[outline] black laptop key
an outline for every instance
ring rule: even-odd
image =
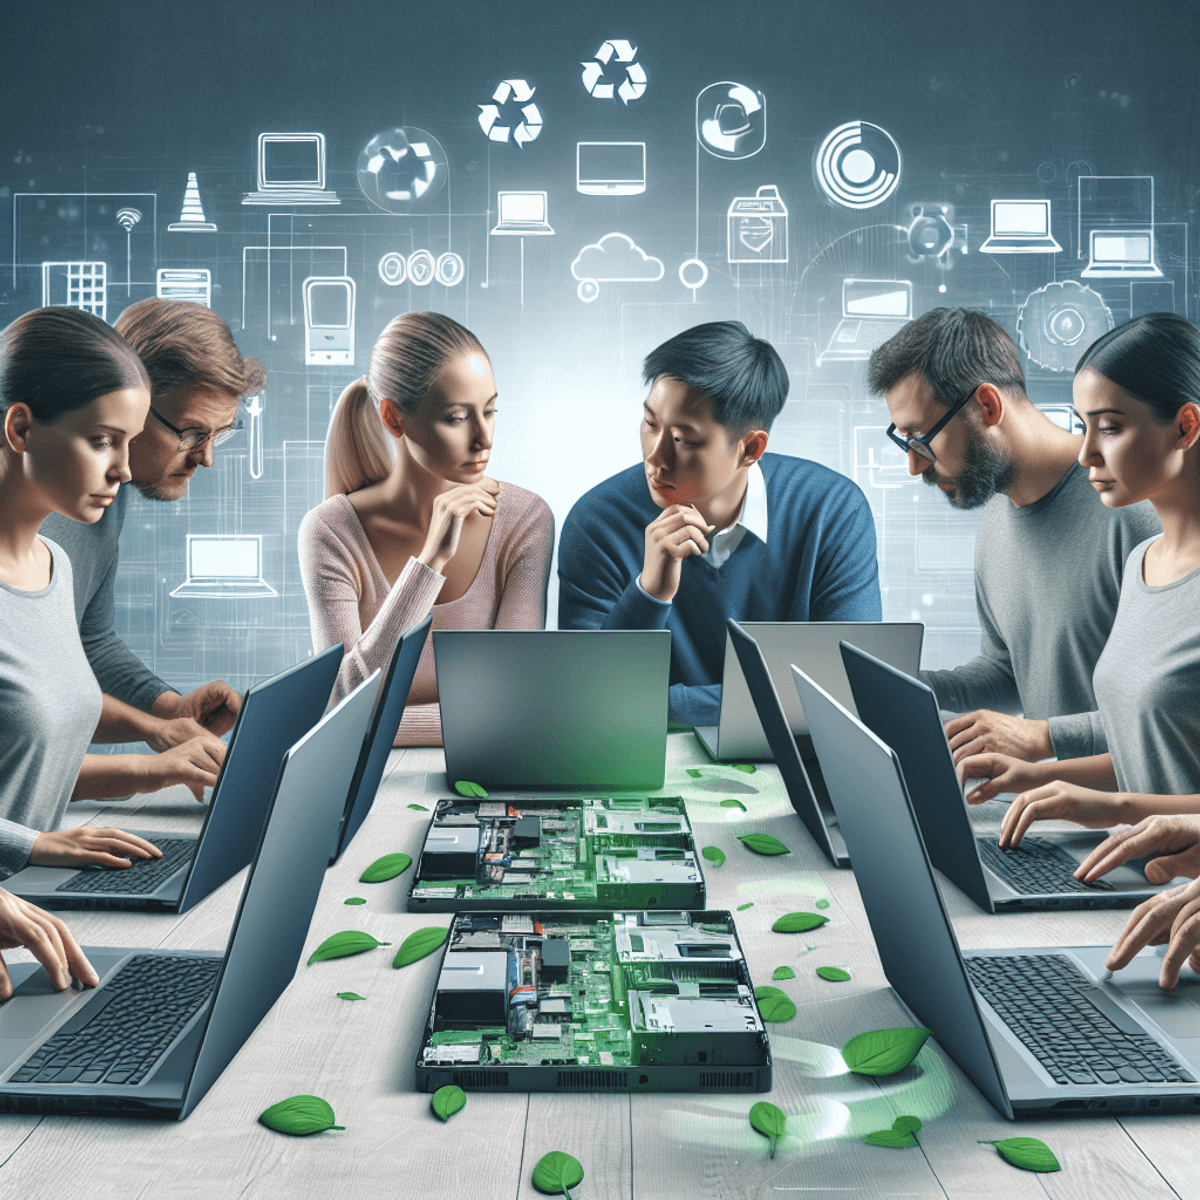
[[[1073,876],[1079,864],[1062,847],[1047,839],[1026,835],[1016,849],[1003,850],[994,838],[981,837],[976,839],[984,864],[1004,881],[1022,894],[1035,895],[1071,892],[1079,893],[1098,890],[1113,891],[1113,886],[1107,879],[1084,883]]]
[[[153,843],[162,851],[162,857],[157,859],[134,859],[130,868],[86,869],[75,874],[57,888],[59,892],[99,894],[114,893],[146,895],[157,890],[159,886],[189,862],[197,846],[196,838],[156,838]]]

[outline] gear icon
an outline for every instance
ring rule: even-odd
[[[645,70],[636,60],[637,48],[625,40],[610,40],[603,43],[592,60],[580,64],[583,68],[582,82],[589,94],[596,99],[614,99],[614,83],[605,74],[611,63],[624,68],[624,77],[615,90],[615,94],[626,105],[642,96],[646,90],[647,78]]]
[[[522,79],[502,80],[491,97],[493,103],[478,106],[480,110],[478,120],[481,128],[489,140],[506,143],[512,140],[519,148],[536,139],[542,130],[542,118],[539,108],[532,100],[536,89]],[[512,104],[520,118],[512,125],[501,118],[508,115],[503,111]]]
[[[1031,361],[1048,370],[1063,372],[1073,369],[1084,349],[1114,326],[1113,315],[1100,295],[1090,288],[1075,281],[1051,282],[1030,294],[1019,309],[1016,326],[1020,346]]]

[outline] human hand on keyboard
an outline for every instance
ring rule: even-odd
[[[10,949],[20,946],[27,947],[45,970],[54,987],[61,991],[70,985],[73,976],[87,987],[95,987],[99,981],[97,974],[74,940],[68,928],[60,919],[5,891],[0,888],[0,949]],[[0,955],[0,1000],[7,1000],[13,993],[13,984]]]
[[[1163,892],[1144,902],[1134,909],[1122,933],[1107,957],[1105,966],[1114,972],[1125,967],[1143,946],[1168,944],[1163,958],[1159,982],[1160,988],[1171,989],[1177,984],[1182,966],[1187,959],[1194,971],[1200,971],[1200,879]]]
[[[999,841],[1001,848],[1015,848],[1035,820],[1066,819],[1086,827],[1103,829],[1125,822],[1129,814],[1125,795],[1099,791],[1058,780],[1018,795],[1004,816]]]
[[[1145,876],[1152,884],[1163,884],[1178,876],[1200,877],[1200,816],[1176,814],[1168,815],[1159,814],[1148,817],[1130,828],[1113,835],[1096,847],[1075,872],[1077,877],[1089,882],[1136,858],[1155,856],[1145,867]]]
[[[161,851],[150,842],[134,834],[107,827],[80,826],[68,829],[43,833],[35,839],[29,860],[31,865],[73,867],[96,865],[111,867],[130,867],[133,859],[161,858]]]

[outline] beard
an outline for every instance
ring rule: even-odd
[[[157,483],[140,483],[135,480],[130,482],[146,500],[165,502],[174,502],[180,500],[186,490],[186,483],[182,492],[177,488],[168,489]]]
[[[973,509],[982,505],[996,493],[1006,491],[1016,482],[1017,470],[1013,460],[996,450],[982,438],[972,434],[967,450],[963,469],[956,476],[942,476],[937,473],[936,464],[931,464],[922,474],[922,478],[929,486],[947,485],[950,490],[946,492],[947,498],[952,505],[961,509]]]

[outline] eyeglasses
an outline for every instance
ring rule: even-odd
[[[931,463],[936,462],[936,456],[929,445],[932,440],[967,404],[974,396],[980,385],[976,385],[967,394],[953,404],[940,420],[926,434],[903,436],[898,434],[894,422],[889,425],[886,431],[887,436],[906,453],[910,451]]]
[[[179,450],[192,453],[210,441],[214,447],[221,445],[245,426],[240,417],[230,425],[215,431],[191,430],[182,430],[170,422],[151,406],[149,411],[160,423],[179,438]]]

